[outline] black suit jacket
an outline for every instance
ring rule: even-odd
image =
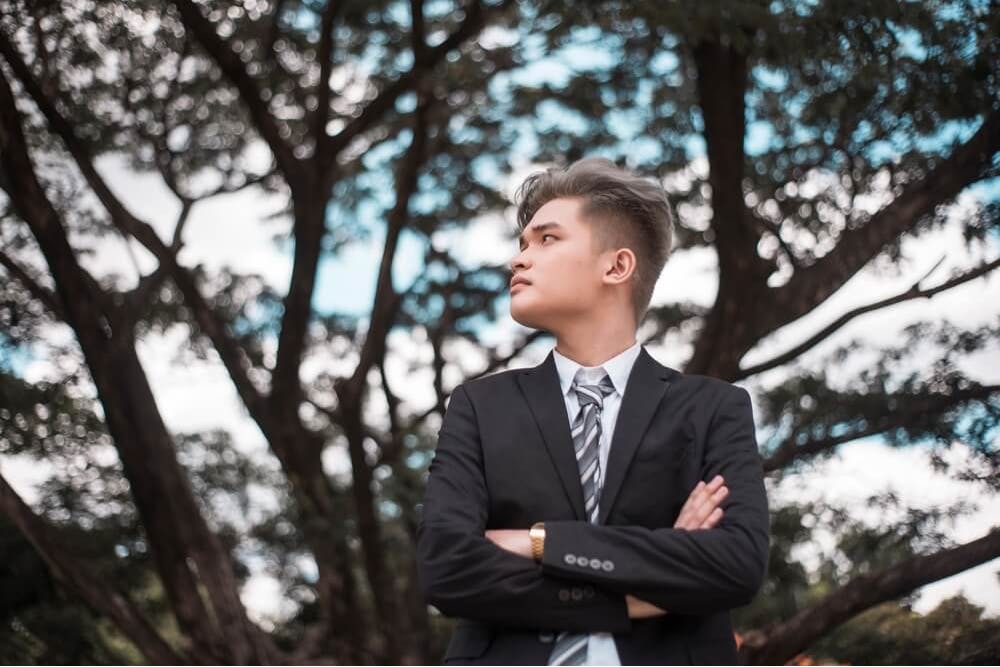
[[[463,383],[451,395],[429,471],[417,539],[418,575],[426,599],[444,614],[460,618],[442,661],[447,664],[545,664],[557,631],[612,631],[622,664],[735,664],[738,659],[728,610],[749,603],[763,583],[769,546],[768,508],[749,395],[744,389],[712,377],[685,374],[660,364],[642,348],[629,376],[612,439],[596,525],[587,522],[569,422],[552,352],[537,367],[505,371]],[[699,480],[708,480],[721,473],[730,492],[722,503],[724,518],[714,529],[689,531],[672,528],[686,498]],[[537,520],[547,524],[542,564],[501,549],[483,535],[488,528],[528,529]],[[628,592],[670,612],[651,619],[629,619],[624,596]]]

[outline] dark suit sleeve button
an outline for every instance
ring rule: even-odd
[[[565,602],[569,600],[570,596],[570,591],[564,588],[559,590],[558,596],[561,601]]]

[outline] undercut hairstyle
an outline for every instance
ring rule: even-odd
[[[618,166],[607,158],[591,157],[581,159],[564,168],[551,168],[528,176],[515,193],[518,229],[524,231],[539,208],[555,198],[577,198],[582,200],[581,215],[591,228],[598,252],[627,247],[637,256],[634,277],[633,302],[637,327],[646,314],[655,286],[672,249],[674,218],[666,192],[660,184]]]

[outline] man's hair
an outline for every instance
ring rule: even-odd
[[[590,225],[599,251],[627,246],[636,256],[633,297],[637,327],[647,311],[655,285],[671,251],[674,221],[667,194],[661,185],[620,167],[607,158],[591,157],[580,159],[564,169],[552,168],[531,175],[520,185],[515,194],[518,228],[523,230],[543,205],[556,198],[578,198],[582,200],[581,214]]]

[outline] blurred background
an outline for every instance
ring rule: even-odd
[[[1000,288],[1000,11],[994,1],[567,2],[240,0],[0,0],[0,663],[437,663],[454,623],[423,602],[415,577],[413,549],[423,484],[450,391],[470,377],[540,363],[555,341],[511,321],[506,266],[517,250],[512,192],[527,174],[589,155],[603,155],[664,184],[679,214],[675,246],[638,334],[655,358],[675,369],[727,379],[751,391],[772,511],[772,549],[768,580],[754,603],[733,613],[747,663],[993,664],[1000,661]]]

